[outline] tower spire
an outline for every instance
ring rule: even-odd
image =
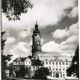
[[[36,21],[35,28],[36,29],[32,32],[36,33],[40,33],[39,29],[38,28],[38,23],[37,25],[38,21]]]
[[[41,40],[40,31],[39,31],[37,22],[36,20],[35,29],[33,32],[32,39],[33,40],[32,47],[32,55],[34,59],[38,59],[39,57],[38,53],[42,52],[41,51]]]

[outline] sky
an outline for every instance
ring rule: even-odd
[[[38,21],[39,31],[40,29],[41,41],[42,47],[41,47],[43,52],[52,52],[53,54],[53,55],[57,53],[62,56],[73,56],[76,48],[78,45],[78,7],[77,0],[30,0],[33,5],[33,7],[32,9],[28,9],[28,12],[25,14],[23,14],[19,17],[22,19],[15,21],[10,21],[6,18],[5,14],[2,13],[2,30],[7,32],[6,33],[4,36],[5,39],[7,40],[5,44],[6,44],[4,49],[4,53],[5,55],[12,54],[12,60],[13,60],[18,57],[26,57],[32,54],[31,52],[32,38],[33,31],[36,23],[36,21]]]

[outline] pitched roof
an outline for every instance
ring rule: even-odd
[[[26,58],[21,58],[21,61],[23,61],[27,59],[29,57],[24,57]]]
[[[23,61],[27,59],[29,57],[23,57],[25,58],[21,57],[16,58],[13,62],[18,61]]]
[[[55,61],[58,60],[67,61],[65,60],[72,61],[72,56],[60,56],[59,53],[56,53],[56,54],[52,52],[41,52],[43,53],[39,54],[39,59],[42,60],[47,60],[45,59],[50,60],[55,60]],[[58,59],[56,59],[56,58],[57,58]]]

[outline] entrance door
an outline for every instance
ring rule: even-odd
[[[59,73],[56,73],[56,78],[59,78]]]

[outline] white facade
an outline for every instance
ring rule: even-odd
[[[44,67],[47,67],[48,68],[50,72],[50,76],[48,77],[53,78],[67,78],[67,73],[66,72],[67,68],[71,65],[71,61],[69,61],[65,60],[65,61],[60,60],[56,59],[58,60],[45,60],[43,61],[44,65],[43,63]]]
[[[18,70],[19,68],[20,70],[20,66],[24,66],[30,68],[31,68],[31,64],[32,64],[30,59],[28,58],[18,58],[14,60],[13,63],[13,67]]]
[[[13,65],[25,65],[30,66],[31,64],[31,60],[28,58],[17,58],[17,59],[13,61]]]
[[[27,57],[24,61],[24,65],[27,66],[31,66],[31,60],[28,58]]]
[[[67,75],[67,69],[71,66],[72,62],[72,56],[60,56],[57,54],[50,52],[42,52],[42,54],[39,54],[39,59],[43,62],[43,66],[48,68],[50,72],[50,75],[47,77],[51,78],[49,79],[60,78],[58,79],[63,78],[61,79],[66,78],[67,79],[69,77],[70,78],[74,78],[72,76],[70,77],[68,76]]]

